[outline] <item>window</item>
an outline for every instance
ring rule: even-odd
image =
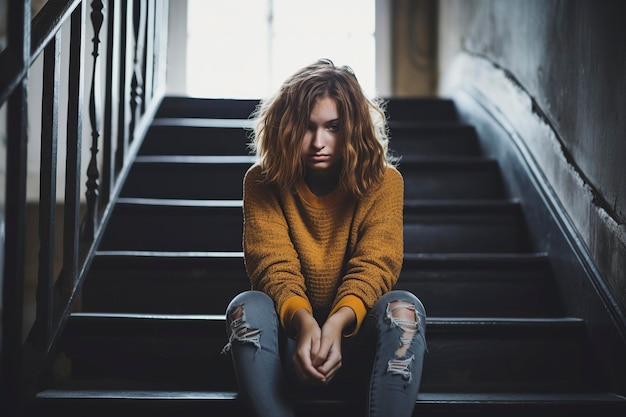
[[[348,65],[352,67],[367,94],[371,96],[375,95],[375,0],[264,0],[232,0],[227,2],[214,0],[188,0],[187,93],[191,96],[222,98],[262,98],[274,91],[294,71],[320,58],[329,58],[339,65]]]

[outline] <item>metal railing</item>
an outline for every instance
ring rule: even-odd
[[[0,56],[0,106],[6,105],[7,125],[6,162],[6,174],[4,264],[0,277],[3,282],[2,342],[2,416],[22,415],[40,387],[46,383],[62,331],[77,301],[80,289],[132,161],[164,93],[168,3],[164,0],[85,1],[79,0],[51,0],[31,19],[31,1],[8,1],[8,44]],[[28,142],[39,138],[29,137],[28,121],[30,68],[42,53],[43,57],[41,115],[41,145],[39,209],[39,257],[35,322],[26,339],[22,338],[24,301],[26,200]],[[56,208],[57,204],[57,153],[59,141],[66,139],[65,188],[63,202],[62,268],[60,274],[54,272]],[[81,220],[82,137],[83,123],[89,118],[91,139],[86,177],[85,209]],[[61,71],[68,71],[67,102],[61,103]],[[69,66],[61,63],[62,45],[69,45]],[[67,104],[67,119],[61,121],[59,108]],[[59,137],[60,123],[66,124],[66,138]],[[69,24],[69,39],[64,39],[62,29]],[[90,46],[85,34],[88,29],[94,33]],[[84,53],[91,45],[91,55]]]

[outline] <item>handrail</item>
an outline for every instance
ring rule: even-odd
[[[28,57],[27,65],[20,65],[21,63],[14,60],[15,49],[16,45],[11,43],[7,46],[0,56],[0,67],[2,70],[0,73],[0,103],[4,103],[10,94],[24,78],[28,70],[35,60],[42,52],[45,46],[49,44],[54,36],[58,33],[64,23],[68,20],[72,13],[81,2],[83,0],[49,0],[45,7],[33,18],[31,25],[32,30],[30,37],[30,53]]]
[[[0,414],[10,416],[25,414],[37,391],[48,379],[61,334],[75,306],[82,285],[123,184],[143,138],[164,94],[165,87],[163,45],[167,38],[167,2],[160,0],[93,1],[79,0],[50,0],[31,21],[31,0],[8,2],[9,37],[7,46],[0,56],[0,104],[7,107],[7,142],[5,216],[6,236],[0,257],[4,262],[0,275],[3,284],[1,405]],[[28,84],[32,65],[43,52],[39,218],[39,258],[36,320],[26,340],[22,341],[24,282],[27,142],[38,139],[28,135]],[[67,143],[64,208],[63,265],[59,276],[54,273],[54,238],[57,198],[57,142],[64,139]],[[69,45],[68,85],[67,120],[59,121],[60,93],[61,51],[64,41]],[[81,167],[83,149],[82,124],[88,116],[91,133],[88,167]],[[87,57],[86,25],[91,25],[93,34],[90,58]],[[67,127],[67,138],[59,138],[59,125],[62,121]],[[85,199],[80,196],[83,172],[87,176]],[[67,24],[70,28],[69,40],[62,39],[61,30]],[[86,214],[80,219],[82,202],[86,203]]]

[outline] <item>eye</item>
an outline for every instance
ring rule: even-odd
[[[339,132],[341,128],[340,124],[338,123],[332,122],[334,123],[329,124],[327,128],[332,132]]]

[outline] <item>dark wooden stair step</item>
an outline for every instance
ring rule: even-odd
[[[557,317],[562,315],[564,310],[554,282],[547,254],[543,253],[463,254],[443,254],[405,253],[402,272],[396,288],[409,290],[418,296],[426,307],[429,315],[440,317]]]
[[[195,190],[191,192],[195,198],[210,198],[210,189],[215,183],[214,179],[221,167],[225,169],[222,178],[224,185],[218,187],[218,192],[241,193],[243,175],[246,169],[254,160],[252,156],[241,155],[237,158],[228,155],[220,156],[182,155],[146,155],[138,158],[132,168],[123,196],[142,197],[142,186],[148,190],[143,193],[155,194],[155,189],[159,184],[163,184],[162,194],[173,188],[173,195],[165,195],[166,198],[187,198],[176,196],[177,188]],[[414,157],[402,157],[399,168],[405,179],[405,198],[437,199],[502,198],[504,193],[497,161],[481,158],[457,157],[418,158]],[[225,191],[227,187],[235,190]],[[136,196],[133,190],[139,190]]]
[[[496,160],[480,157],[427,157],[403,156],[398,167],[404,178],[405,186],[405,199],[492,199],[505,197],[499,166]]]
[[[237,294],[250,287],[243,263],[243,254],[239,252],[183,252],[101,251],[96,254],[90,273],[83,287],[82,302],[83,311],[95,311],[170,314],[223,314],[229,301]],[[405,253],[402,271],[396,288],[409,290],[418,295],[427,308],[429,315],[437,316],[468,317],[484,316],[499,317],[558,317],[563,314],[563,307],[555,288],[546,254],[423,254]]]
[[[241,251],[241,241],[243,217],[240,200],[189,200],[121,198],[116,206],[100,246],[100,250],[189,251]],[[506,252],[529,251],[518,202],[512,201],[428,201],[406,200],[405,205],[404,224],[405,252]]]
[[[396,122],[390,121],[390,147],[396,155],[431,156],[478,156],[480,152],[477,135],[474,126],[459,123],[449,122]]]
[[[439,318],[429,317],[427,327],[428,353],[425,361],[422,385],[422,392],[492,392],[513,392],[528,390],[535,392],[582,392],[593,388],[599,389],[597,376],[591,368],[591,358],[582,320],[572,318],[548,319],[478,318]],[[74,313],[69,322],[64,341],[64,351],[72,360],[73,377],[77,379],[91,379],[95,378],[178,382],[183,389],[208,389],[227,390],[236,389],[230,358],[219,353],[226,342],[224,317],[220,315],[208,316],[146,315]]]
[[[243,121],[237,124],[220,121],[215,121],[211,124],[190,123],[187,119],[161,119],[150,127],[137,155],[246,155],[250,153],[247,145],[249,132],[245,127],[249,124]]]
[[[147,198],[192,199],[233,200],[242,198],[243,179],[246,172],[254,161],[254,157],[246,156],[140,156],[135,160],[128,177],[121,192],[121,197]]]
[[[454,102],[450,99],[426,97],[420,98],[390,98],[386,100],[386,111],[391,122],[408,120],[413,121],[446,121],[453,122],[458,120],[458,114]]]
[[[245,270],[242,252],[119,252],[97,252],[82,291],[82,311],[103,311],[112,312],[174,314],[224,314],[228,304],[235,295],[250,288],[250,284]]]
[[[414,200],[405,200],[404,211],[404,233],[405,251],[415,253],[504,253],[527,252],[531,249],[527,238],[520,205],[516,200],[434,200],[430,201]]]
[[[208,118],[206,117],[229,119],[247,119],[254,110],[258,104],[260,100],[252,99],[222,99],[202,98],[182,97],[169,96],[164,98],[156,114],[156,118]]]
[[[171,416],[171,415],[228,417],[240,415],[242,408],[235,391],[127,390],[105,389],[51,389],[38,393],[36,401],[36,409],[44,410],[52,415],[75,415],[135,417],[138,412],[145,413],[149,412],[151,416]],[[606,417],[623,416],[626,411],[626,397],[607,392],[543,394],[525,393],[491,393],[419,393],[413,416],[422,417],[451,415],[464,416],[527,416],[550,417],[566,415],[571,416],[587,416],[596,415]],[[309,416],[348,417],[355,406],[347,402],[335,401],[302,401],[296,405],[299,417]]]
[[[142,199],[120,198],[116,205],[100,246],[100,250],[136,250],[159,251],[192,251],[225,252],[241,251],[242,221],[242,200],[186,200]]]
[[[238,118],[243,119],[248,118],[258,104],[260,100],[234,99],[210,99],[167,96],[163,101],[156,115],[157,118],[170,117],[181,117],[204,118],[209,116],[219,118]],[[386,112],[391,116],[391,120],[428,120],[455,121],[459,118],[453,100],[442,98],[425,97],[421,98],[386,98]]]

